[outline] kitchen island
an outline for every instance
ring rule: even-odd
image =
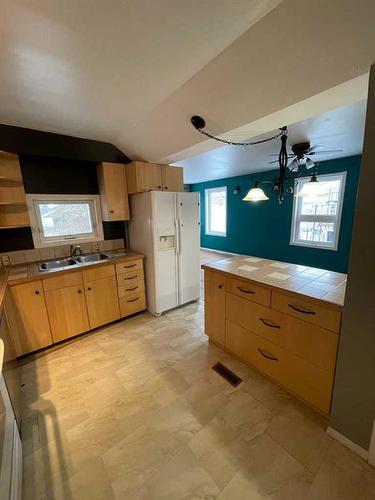
[[[242,255],[238,255],[202,266],[205,272],[205,332],[211,341],[238,357],[280,385],[324,414],[329,414],[330,410],[342,310],[345,294],[346,278],[345,274],[289,263]]]

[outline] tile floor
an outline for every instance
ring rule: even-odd
[[[181,500],[185,499],[226,500],[369,500],[375,498],[375,469],[326,434],[324,419],[255,372],[208,342],[203,333],[203,304],[202,300],[156,318],[144,313],[106,327],[45,352],[37,358],[29,357],[23,366],[24,398],[24,500]],[[244,379],[236,389],[210,369],[219,359]]]

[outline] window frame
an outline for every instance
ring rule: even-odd
[[[304,184],[310,180],[311,176],[295,179],[294,184],[294,193],[291,226],[290,241],[290,245],[329,250],[337,251],[338,247],[343,206],[346,183],[346,171],[334,173],[317,175],[319,181],[340,179],[340,189],[338,201],[338,210],[336,215],[301,215],[300,212],[303,198],[296,196]],[[322,242],[298,240],[297,237],[297,232],[300,222],[319,222],[336,223],[336,230],[334,236],[333,244]]]
[[[210,236],[227,237],[227,228],[228,212],[227,208],[228,204],[227,193],[227,186],[217,187],[209,188],[205,189],[205,234]],[[214,192],[220,192],[225,190],[225,232],[215,231],[211,231],[209,222],[210,218],[211,209],[210,204],[210,194]]]
[[[66,244],[78,244],[90,242],[100,241],[104,239],[103,232],[102,217],[100,199],[100,195],[93,195],[49,194],[26,194],[26,200],[34,245],[35,248],[41,248],[54,246],[58,246]],[[91,220],[93,231],[89,233],[83,233],[75,235],[55,236],[46,237],[44,235],[39,206],[42,203],[53,203],[60,204],[64,202],[72,204],[73,203],[85,202],[89,204]]]

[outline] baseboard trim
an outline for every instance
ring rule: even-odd
[[[369,455],[368,451],[359,446],[343,435],[337,431],[330,427],[327,428],[327,433],[332,437],[351,450],[366,460],[368,460]]]

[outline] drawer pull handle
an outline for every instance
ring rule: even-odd
[[[133,287],[125,290],[128,291],[132,291],[137,289],[138,287],[139,286],[134,286],[136,287]]]
[[[314,311],[301,309],[297,307],[292,304],[288,304],[288,308],[289,307],[298,312],[305,314],[315,315],[316,313]]]
[[[129,277],[124,277],[124,280],[130,280],[138,277],[138,275],[134,275]]]
[[[125,265],[122,267],[127,268],[131,268],[136,267],[137,264],[133,264],[131,265]]]
[[[274,324],[267,322],[268,321],[262,318],[259,318],[262,323],[267,326],[271,328],[281,329],[280,328],[280,326],[276,324]]]
[[[253,294],[257,293],[251,290],[244,289],[238,286],[237,285],[237,289],[244,293]]]
[[[264,357],[270,360],[275,361],[277,362],[278,360],[279,359],[266,353],[259,348],[257,348],[257,351]]]
[[[136,299],[127,300],[127,302],[134,302],[140,299],[139,298],[139,297],[134,298]]]

